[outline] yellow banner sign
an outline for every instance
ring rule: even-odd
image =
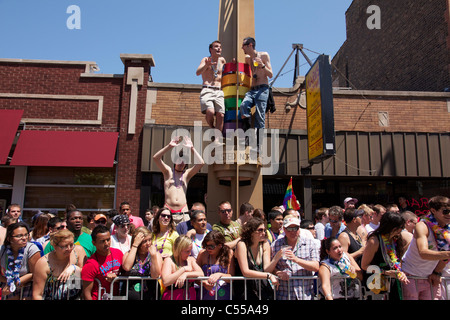
[[[323,142],[322,113],[320,83],[320,73],[319,64],[316,63],[309,72],[306,77],[306,91],[307,113],[308,148],[308,154],[310,160],[323,154]]]

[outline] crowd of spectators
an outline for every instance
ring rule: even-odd
[[[267,214],[247,203],[241,205],[237,219],[232,221],[233,210],[229,201],[222,201],[217,208],[218,223],[208,224],[205,207],[202,203],[193,203],[190,212],[190,220],[176,223],[172,211],[165,207],[148,209],[143,219],[132,214],[130,204],[126,202],[121,203],[119,210],[85,215],[73,205],[69,206],[63,219],[51,213],[38,212],[33,217],[31,226],[21,220],[21,207],[14,204],[10,205],[0,227],[0,279],[2,300],[32,299],[47,300],[82,299],[86,300],[111,299],[111,295],[126,295],[129,300],[184,300],[239,299],[256,300],[353,299],[382,297],[386,299],[425,300],[448,299],[445,279],[449,277],[450,238],[449,234],[450,202],[448,197],[436,196],[429,199],[429,214],[419,217],[409,210],[395,205],[365,204],[358,205],[358,200],[350,197],[345,199],[342,207],[338,205],[316,210],[313,220],[307,220],[297,210],[274,206]],[[114,279],[122,276],[130,277],[128,285]],[[246,277],[247,281],[236,281],[232,278]],[[136,277],[146,277],[146,281],[136,280]]]

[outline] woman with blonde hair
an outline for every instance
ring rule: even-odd
[[[161,273],[162,283],[166,288],[162,296],[162,300],[196,300],[196,292],[194,286],[186,287],[186,280],[189,278],[204,277],[203,271],[197,263],[195,258],[190,255],[191,253],[193,244],[192,239],[184,235],[181,235],[175,241],[172,256],[164,259]]]
[[[33,300],[68,300],[79,299],[81,292],[81,284],[80,280],[81,270],[84,264],[86,258],[86,254],[82,246],[74,245],[74,234],[65,228],[51,235],[50,242],[55,250],[40,258],[35,265],[35,271],[33,275]]]
[[[128,276],[139,277],[151,277],[156,279],[160,276],[162,265],[162,258],[160,253],[156,249],[152,242],[152,233],[145,227],[142,226],[137,228],[133,234],[131,241],[132,245],[129,251],[123,255],[123,260],[122,267]],[[129,285],[128,296],[128,300],[141,300],[141,297],[146,300],[155,300],[157,288],[157,280],[151,280],[143,281],[139,280],[131,280]]]
[[[358,210],[363,210],[362,221],[361,227],[364,227],[366,230],[370,224],[373,220],[374,211],[372,208],[365,204],[361,204],[357,209]]]

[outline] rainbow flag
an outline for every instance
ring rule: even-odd
[[[283,202],[283,207],[284,205],[285,209],[293,209],[298,210],[301,208],[300,207],[297,202],[296,198],[293,191],[292,184],[292,178],[291,176],[290,180],[289,184],[288,184]]]

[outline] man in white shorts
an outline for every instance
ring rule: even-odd
[[[202,75],[202,83],[203,87],[200,95],[201,111],[204,115],[209,126],[223,132],[223,127],[225,110],[224,95],[221,89],[222,71],[226,62],[225,58],[221,57],[222,49],[221,43],[219,41],[215,41],[209,45],[210,56],[203,58],[196,72],[197,76]],[[214,126],[214,115],[216,122]],[[218,137],[215,137],[217,142]]]

